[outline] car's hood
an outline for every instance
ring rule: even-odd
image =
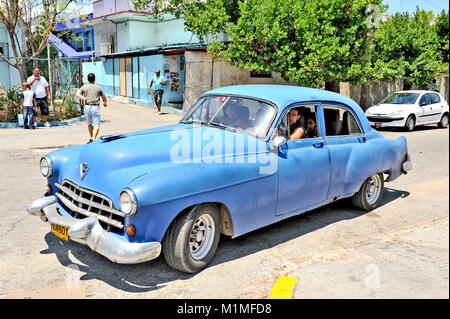
[[[390,113],[402,111],[412,107],[414,105],[394,104],[381,104],[370,107],[367,111],[374,115],[389,115]]]
[[[78,152],[73,152],[70,159],[62,170],[59,180],[68,179],[81,186],[96,191],[100,191],[108,196],[118,196],[118,193],[132,181],[147,174],[154,174],[160,169],[174,167],[173,174],[177,175],[176,166],[187,163],[205,163],[206,170],[209,163],[222,162],[231,157],[253,154],[267,150],[265,141],[249,136],[228,131],[220,128],[182,124],[177,124],[148,130],[107,137],[81,147]],[[81,167],[83,163],[87,165],[86,172],[83,177]]]

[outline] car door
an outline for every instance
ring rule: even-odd
[[[351,168],[348,164],[350,163],[350,158],[355,149],[362,146],[366,141],[360,125],[356,117],[350,109],[343,105],[323,104],[325,131],[325,140],[330,156],[330,165],[331,167],[330,182],[328,194],[328,198],[339,198],[350,194],[346,194],[348,189],[352,182],[348,177],[352,175]]]
[[[303,138],[296,140],[288,140],[287,143],[279,147],[278,152],[278,198],[277,202],[276,215],[280,215],[297,211],[317,204],[326,200],[327,196],[330,176],[330,164],[328,151],[324,139],[320,134],[319,128],[318,137],[310,138]],[[314,106],[308,106],[313,113],[317,115],[316,107]],[[316,124],[319,120],[316,116]],[[286,137],[289,138],[289,131]]]
[[[417,116],[416,123],[421,124],[432,122],[435,115],[433,111],[433,109],[431,99],[431,95],[428,93],[424,93],[421,97],[419,101],[419,107],[421,110],[420,114]]]
[[[444,108],[444,106],[439,95],[435,93],[430,93],[431,100],[431,104],[430,105],[432,109],[432,115],[430,115],[430,121],[431,119],[433,123],[436,123],[440,121],[442,112]]]

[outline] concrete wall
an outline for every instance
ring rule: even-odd
[[[361,107],[365,110],[370,107],[380,102],[384,98],[394,92],[403,90],[403,79],[398,81],[382,81],[378,82],[370,81],[361,86],[361,97],[359,103]]]
[[[441,84],[439,89],[440,93],[445,99],[448,102],[446,103],[450,103],[449,90],[449,76],[448,74],[446,75],[442,75],[441,78]]]
[[[183,110],[187,111],[203,93],[214,88],[232,85],[245,84],[291,84],[283,80],[279,73],[274,73],[271,78],[264,78],[250,77],[250,69],[241,69],[223,62],[213,62],[210,54],[203,51],[186,51],[185,54],[186,65],[185,84]]]
[[[342,94],[349,97],[359,104],[363,110],[365,110],[379,102],[386,97],[395,91],[399,91],[403,89],[403,81],[381,81],[379,82],[369,81],[362,85],[354,86],[347,82],[343,83],[339,83],[338,89],[338,93]]]

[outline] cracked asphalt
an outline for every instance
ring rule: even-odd
[[[49,225],[27,214],[26,207],[45,192],[46,183],[39,171],[39,158],[54,149],[88,142],[88,135],[85,121],[68,126],[43,128],[32,131],[19,128],[0,129],[0,162],[1,166],[0,205],[2,240],[0,244],[0,298],[240,298],[267,298],[278,276],[289,276],[299,279],[292,296],[297,299],[310,298],[449,298],[449,131],[431,126],[417,128],[413,133],[385,130],[380,131],[386,138],[394,139],[402,135],[406,136],[414,167],[411,172],[386,185],[381,206],[370,212],[354,210],[348,200],[342,200],[299,216],[294,217],[234,239],[222,236],[216,255],[211,264],[199,273],[191,275],[176,272],[167,266],[162,256],[153,261],[136,265],[117,265],[77,243],[61,241],[51,234]],[[154,109],[121,103],[112,99],[106,109],[102,107],[102,122],[100,135],[133,131],[177,122],[181,116],[172,114],[157,115]]]

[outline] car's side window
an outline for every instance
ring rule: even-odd
[[[335,106],[330,106],[324,105],[324,116],[325,124],[326,136],[334,136],[347,135],[362,134],[362,131],[358,124],[358,123],[353,114],[349,111],[347,109]]]
[[[432,103],[430,98],[430,94],[427,93],[423,95],[420,100],[419,103],[420,106],[428,105]]]
[[[291,107],[287,113],[285,114],[283,119],[280,123],[276,132],[277,136],[284,136],[288,140],[297,140],[307,138],[313,138],[319,136],[319,131],[316,107],[315,105],[304,105],[298,106]]]
[[[441,100],[438,94],[433,94],[435,93],[429,95],[431,95],[431,103],[433,104],[442,102],[441,101]]]

